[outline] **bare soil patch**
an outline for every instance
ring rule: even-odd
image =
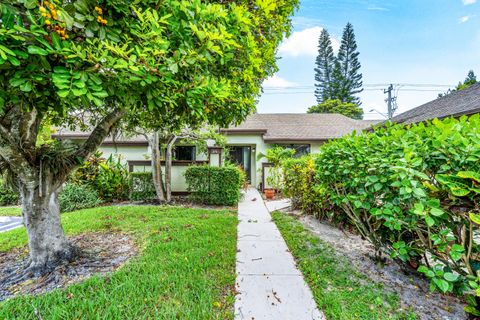
[[[21,277],[28,257],[28,252],[27,247],[15,249],[8,252],[0,252],[0,301],[20,295],[30,294],[35,295],[45,293],[55,289],[65,288],[72,284],[83,281],[94,275],[103,275],[114,271],[126,263],[129,259],[137,254],[138,250],[133,241],[128,235],[111,233],[88,233],[70,238],[73,244],[80,249],[80,254],[76,260],[71,263],[63,265],[57,268],[52,272],[43,276],[35,278],[29,277],[30,278]]]
[[[356,267],[358,271],[366,275],[375,282],[382,283],[386,289],[395,292],[399,295],[402,309],[408,310],[412,309],[422,320],[439,319],[445,320],[456,319],[468,319],[463,309],[465,305],[461,300],[453,296],[443,295],[439,293],[430,293],[428,282],[419,275],[414,273],[408,274],[396,263],[392,260],[387,258],[385,263],[380,264],[373,259],[375,255],[375,251],[372,245],[367,241],[358,236],[347,231],[343,231],[317,220],[311,216],[300,216],[299,219],[307,229],[334,248],[338,254],[347,258]]]

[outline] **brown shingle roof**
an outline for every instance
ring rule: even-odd
[[[252,114],[243,123],[237,126],[221,130],[228,134],[248,133],[251,132],[263,133],[263,137],[266,142],[295,141],[320,141],[338,138],[351,133],[355,130],[360,131],[373,125],[377,121],[371,121],[355,120],[339,114]]]
[[[392,120],[394,122],[407,124],[420,122],[436,118],[440,119],[445,118],[450,116],[457,117],[464,115],[470,115],[480,112],[480,83],[477,83],[464,90],[459,91],[455,91],[445,96],[432,101],[394,117]]]

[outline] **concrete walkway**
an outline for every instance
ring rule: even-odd
[[[20,227],[23,226],[23,218],[21,217],[6,217],[0,216],[0,233],[3,232],[9,231]]]
[[[259,320],[263,319],[282,320],[298,320],[325,319],[323,315],[317,308],[310,290],[296,266],[293,258],[288,249],[286,244],[271,217],[258,191],[250,188],[239,205],[239,216],[236,270],[237,274],[236,288],[239,293],[236,297],[235,308],[235,320]]]

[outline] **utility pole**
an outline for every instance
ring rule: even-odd
[[[393,86],[391,83],[390,86],[389,85],[388,89],[384,90],[384,94],[388,94],[388,98],[385,101],[387,102],[388,110],[388,118],[390,121],[393,117],[393,115],[396,110],[394,103],[396,99],[396,97],[392,97]]]

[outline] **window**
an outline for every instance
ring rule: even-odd
[[[196,147],[194,146],[175,146],[173,149],[173,159],[179,161],[195,161],[196,159]]]
[[[310,148],[311,148],[309,144],[302,145],[298,144],[283,144],[280,146],[287,148],[295,150],[295,157],[300,157],[305,155],[310,154]]]

